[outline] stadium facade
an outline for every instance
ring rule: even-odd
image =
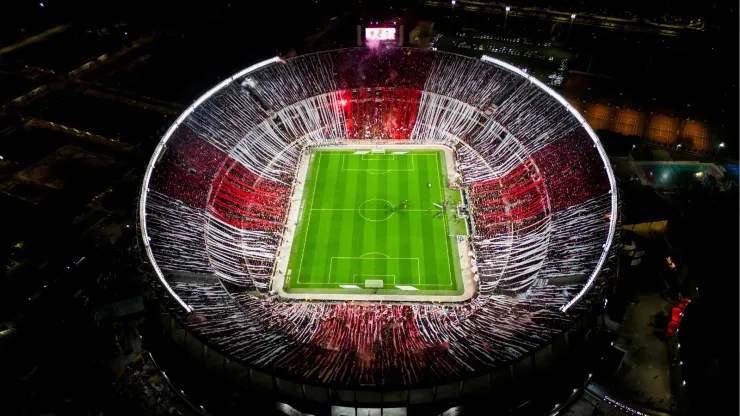
[[[518,387],[549,384],[562,378],[588,349],[587,337],[601,301],[600,290],[614,254],[612,242],[618,229],[618,201],[614,176],[604,150],[589,125],[561,96],[515,67],[489,57],[475,59],[442,52],[402,48],[349,48],[306,55],[286,60],[274,58],[249,67],[220,83],[190,106],[169,129],[157,147],[146,172],[140,200],[140,230],[147,256],[166,296],[172,300],[162,315],[164,327],[207,369],[244,387],[310,402],[393,407],[495,395],[503,402],[516,400]],[[301,158],[314,147],[354,145],[442,145],[452,150],[473,232],[468,244],[474,263],[476,294],[469,301],[455,303],[304,302],[276,297],[270,287],[286,226]]]

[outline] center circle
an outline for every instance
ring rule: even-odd
[[[361,217],[372,222],[384,221],[390,218],[394,213],[393,204],[386,200],[380,199],[368,199],[358,207],[358,212]]]

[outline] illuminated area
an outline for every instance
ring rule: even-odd
[[[463,287],[461,260],[469,265],[470,259],[461,238],[467,234],[465,224],[455,213],[461,205],[460,189],[449,189],[447,160],[452,161],[452,153],[433,148],[391,146],[339,151],[334,148],[318,149],[308,154],[309,163],[305,191],[299,208],[301,213],[290,248],[290,260],[282,288],[292,295],[302,293],[311,299],[427,301],[431,300],[458,301],[471,298],[474,286],[467,266],[465,276],[469,283],[468,297],[462,299]],[[278,260],[278,280],[282,277],[283,265]],[[291,241],[289,231],[285,242]],[[273,286],[281,287],[279,280]]]
[[[396,41],[396,28],[391,28],[369,27],[365,29],[365,36],[366,40],[377,41]]]
[[[480,60],[427,50],[389,48],[353,48],[307,55],[284,61],[268,60],[229,78],[202,97],[178,119],[160,143],[146,173],[140,205],[142,235],[152,265],[163,286],[179,304],[172,310],[190,331],[236,361],[265,372],[276,371],[306,383],[343,385],[410,386],[446,379],[484,374],[545,347],[552,338],[571,328],[591,302],[597,301],[601,274],[608,271],[618,216],[614,177],[600,143],[584,119],[558,95],[514,67],[487,57]],[[454,158],[455,171],[447,177],[450,187],[462,188],[471,234],[462,241],[470,259],[475,296],[467,300],[453,303],[338,303],[280,299],[275,282],[290,269],[279,265],[292,236],[306,222],[290,215],[305,203],[307,160],[320,148],[350,151],[348,145],[391,150],[393,145],[442,147]],[[398,194],[389,205],[396,207],[404,197]]]

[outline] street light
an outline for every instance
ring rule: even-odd
[[[505,14],[504,31],[504,36],[506,36],[506,26],[509,10],[510,12],[511,8],[510,6],[506,6],[505,9]]]
[[[724,142],[720,142],[718,146],[718,148],[713,159],[713,163],[715,162],[718,155],[720,151],[721,150],[725,147],[725,143]]]
[[[452,14],[451,12],[452,18],[454,18],[454,7],[456,3],[456,0],[451,0],[452,8]]]
[[[576,17],[576,14],[571,14],[571,19],[569,27],[568,35],[566,41],[569,41],[569,39],[572,27],[573,22]]]

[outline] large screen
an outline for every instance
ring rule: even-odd
[[[369,28],[369,27],[365,29],[365,40],[390,41],[396,41],[396,28]]]

